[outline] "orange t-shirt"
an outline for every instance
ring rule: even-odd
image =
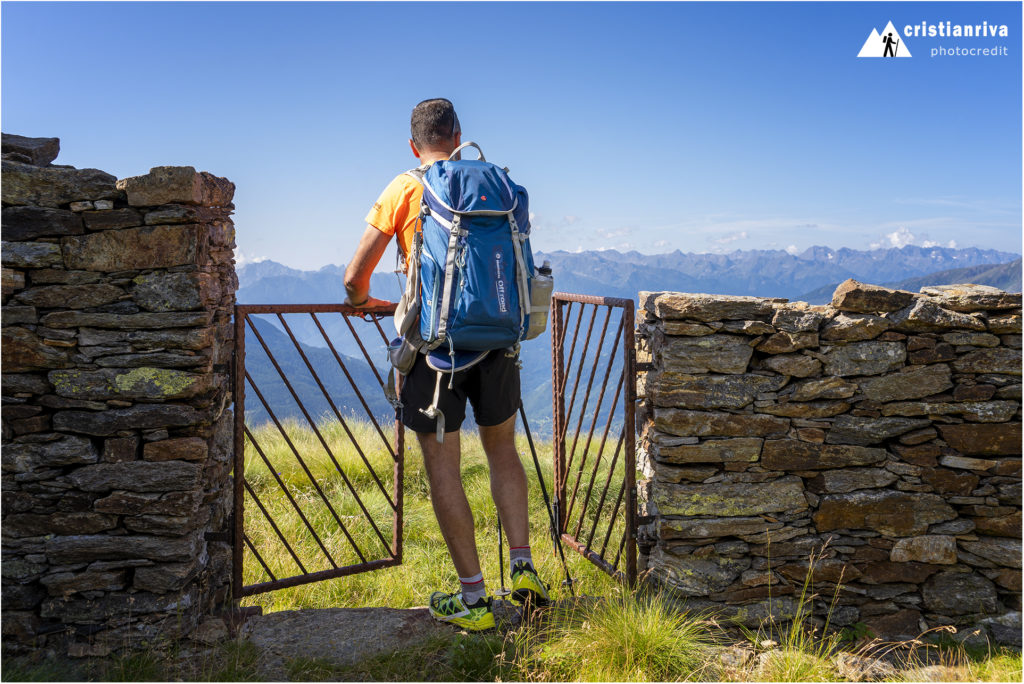
[[[422,184],[414,178],[404,173],[395,178],[384,190],[367,215],[365,222],[387,235],[396,235],[403,254],[407,255],[410,251],[413,237],[416,229],[422,195]]]

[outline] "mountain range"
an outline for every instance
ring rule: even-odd
[[[1021,255],[987,249],[907,246],[900,248],[860,250],[814,246],[797,255],[780,250],[739,250],[726,254],[671,253],[655,255],[610,250],[575,252],[535,253],[535,262],[551,261],[557,291],[635,299],[640,290],[679,291],[789,298],[816,304],[828,303],[837,284],[849,278],[916,291],[922,286],[966,282],[990,285],[1009,291],[1021,290]],[[268,260],[239,267],[238,304],[302,304],[339,303],[344,300],[344,266],[329,265],[315,271],[302,271]],[[551,357],[548,333],[522,345],[522,395],[534,432],[549,436],[551,425]],[[382,418],[390,412],[362,350],[340,314],[320,314],[317,319],[348,368],[360,368],[358,381],[372,412]],[[282,348],[288,374],[297,373],[312,396],[321,394],[275,316],[252,317],[262,334]],[[287,314],[285,320],[313,364],[334,362],[319,327],[309,314]],[[386,348],[379,333],[368,324],[355,321],[366,352],[381,376],[387,376]],[[335,399],[340,411],[366,415],[338,370],[324,375],[328,393],[341,392]],[[375,273],[370,280],[374,297],[397,302],[403,283],[393,273]],[[248,366],[254,378],[277,377],[251,332],[247,334]],[[269,404],[281,406],[281,417],[301,415],[282,383],[267,391]],[[260,423],[268,417],[257,402],[248,402],[250,419]],[[314,416],[330,410],[323,398],[312,400]],[[395,333],[389,321],[381,324],[387,337]]]

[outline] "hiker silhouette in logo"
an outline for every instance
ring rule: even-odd
[[[898,47],[899,39],[893,39],[893,35],[890,31],[883,39],[885,46],[883,57],[895,57],[895,51]]]

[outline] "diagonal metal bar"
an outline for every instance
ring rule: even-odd
[[[584,346],[581,352],[579,366],[575,379],[568,409],[566,413],[566,422],[563,426],[563,439],[567,434],[568,424],[572,416],[578,389],[589,347],[598,308],[595,306],[589,322]],[[575,345],[575,338],[579,331],[579,327],[574,333],[574,347]],[[569,372],[567,367],[566,374],[566,378]],[[568,363],[571,365],[571,355]],[[584,307],[581,306],[581,315]]]
[[[247,535],[243,537],[245,543],[261,565],[272,581],[276,581],[276,577],[250,540]]]
[[[601,461],[606,444],[607,438],[623,386],[624,382],[624,373],[620,373],[620,377],[616,389],[612,404],[609,411],[608,416],[592,471],[587,490],[581,509],[578,524],[573,536],[578,536],[582,526],[587,508],[589,505],[596,477]],[[605,381],[607,384],[607,377]]]
[[[245,433],[281,489],[318,545],[326,556],[332,567],[337,568],[338,565],[319,537],[299,505],[295,500],[255,438],[246,426]]]
[[[603,509],[609,488],[614,475],[619,456],[622,450],[624,435],[620,433],[620,436],[617,444],[606,480],[604,484],[587,542],[585,547],[590,548],[593,542],[601,512]]]
[[[624,531],[620,540],[619,546],[614,562],[612,563],[613,567],[617,568],[623,551],[625,547],[626,542],[628,535],[628,531]]]
[[[393,555],[390,545],[384,537],[350,481],[311,417],[267,345],[258,331],[250,321],[254,334],[292,396],[300,410],[336,468],[342,479],[375,532],[389,555]],[[330,504],[312,475],[307,468],[307,473],[338,523],[342,525],[341,521],[334,509]],[[305,463],[295,450],[296,455],[305,469]],[[250,378],[250,382],[255,390],[255,385]],[[270,412],[269,407],[267,407],[268,415]]]
[[[605,320],[599,337],[597,350],[594,356],[594,361],[590,372],[590,376],[584,396],[584,400],[579,414],[572,447],[568,455],[568,463],[567,468],[571,469],[573,462],[584,416],[588,405],[593,384],[601,358],[601,353],[606,336],[608,324],[611,316],[612,308],[608,307]],[[580,368],[581,372],[583,368],[582,359]],[[585,460],[586,452],[584,452],[583,460]],[[577,477],[577,485],[578,487],[579,477]],[[609,362],[614,362],[611,358]]]
[[[256,394],[264,408],[290,448],[311,483],[323,502],[334,518],[362,561],[367,560],[347,529],[310,470],[284,428],[279,421],[250,375],[246,371],[246,378]]]
[[[615,354],[622,336],[623,323],[620,317],[612,350],[609,357],[607,367],[601,384],[597,403],[594,409],[592,421],[583,450],[576,480],[568,507],[569,512],[573,509],[581,480],[585,469],[590,447],[603,401],[609,378],[616,361]],[[596,372],[600,357],[600,347],[595,358],[594,371]],[[609,307],[605,325],[606,325],[613,308]],[[586,401],[580,416],[581,424],[586,407]],[[602,330],[602,342],[606,331]],[[587,398],[589,398],[590,386],[588,386]],[[592,372],[591,383],[594,378]],[[572,460],[573,454],[569,455]],[[581,521],[583,513],[581,511]]]
[[[283,316],[279,313],[277,315],[300,355],[303,361],[328,403],[356,451],[369,471],[373,479],[393,511],[396,507],[385,487],[360,446],[321,380],[316,371],[294,336]],[[314,427],[314,430],[327,452],[348,484],[348,480],[326,442],[321,436],[318,428]]]
[[[381,327],[379,320],[379,316],[375,315],[371,315],[371,319],[380,335],[382,340],[387,347],[390,343],[390,340]]]
[[[393,458],[397,458],[395,450],[384,433],[347,368],[338,351],[337,351],[315,313],[310,313],[322,336],[327,344],[357,397],[363,406],[373,425]]]
[[[342,317],[348,327],[368,364],[377,380],[379,385],[384,389],[385,383],[367,351],[361,339],[346,315]]]
[[[623,497],[625,493],[625,487],[620,486],[617,498],[610,517],[610,523],[604,540],[601,548],[600,555],[604,557],[611,534],[613,530],[616,517],[623,500]]]
[[[562,372],[563,381],[560,390],[563,400],[569,376],[571,369],[580,330],[582,329],[582,319],[586,304],[580,304],[580,308],[577,318],[576,324],[573,330],[573,337],[569,354],[566,358],[565,362],[565,366]],[[569,409],[565,414],[565,419],[560,436],[563,440],[567,432],[567,421],[571,418],[572,408],[572,402]],[[591,328],[592,330],[593,320],[597,309],[595,308],[591,320]],[[573,392],[572,401],[574,404],[575,398],[576,388],[574,387]],[[585,348],[581,356],[581,365],[586,353]],[[589,344],[589,332],[588,330],[587,344]],[[563,342],[566,332],[562,334]],[[565,319],[568,320],[568,314]]]
[[[278,527],[275,521],[268,511],[262,503],[254,490],[250,485],[248,481],[243,481],[243,485],[248,493],[271,526],[277,536],[283,544],[297,565],[301,573],[307,573],[306,569]]]

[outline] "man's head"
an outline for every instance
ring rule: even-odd
[[[443,98],[435,98],[422,101],[413,109],[411,120],[411,137],[410,144],[416,157],[429,153],[442,154],[446,157],[461,143],[461,130],[458,118],[451,102]]]

